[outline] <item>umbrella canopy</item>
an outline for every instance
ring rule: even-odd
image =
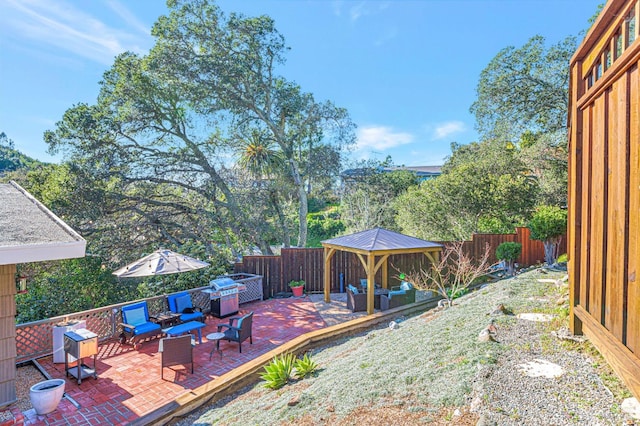
[[[152,253],[113,272],[113,274],[119,277],[137,277],[172,274],[190,271],[200,269],[209,266],[209,264],[200,260],[165,249],[159,249]]]

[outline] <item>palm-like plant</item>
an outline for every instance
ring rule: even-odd
[[[248,171],[253,175],[260,178],[270,176],[280,168],[283,164],[283,158],[280,152],[274,149],[272,141],[262,132],[254,130],[248,139],[242,141],[240,148],[240,157],[238,163],[242,168]]]

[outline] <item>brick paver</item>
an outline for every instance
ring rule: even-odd
[[[163,381],[160,375],[160,355],[158,351],[158,338],[145,342],[138,351],[127,345],[121,345],[116,341],[103,342],[100,346],[97,361],[98,379],[87,378],[79,386],[73,377],[66,378],[66,391],[81,407],[77,408],[64,397],[57,410],[47,415],[38,416],[33,409],[23,413],[25,425],[123,425],[155,410],[178,397],[192,390],[302,334],[326,327],[325,322],[307,296],[303,298],[274,299],[249,303],[241,306],[240,316],[253,310],[253,346],[248,340],[242,343],[243,353],[239,354],[237,342],[220,341],[223,357],[216,354],[209,361],[209,353],[214,342],[207,342],[205,335],[216,331],[217,324],[228,323],[228,319],[207,318],[206,327],[202,330],[203,342],[194,347],[194,375],[187,368],[179,366],[165,369]],[[64,364],[53,364],[51,356],[38,360],[53,378],[65,378]]]

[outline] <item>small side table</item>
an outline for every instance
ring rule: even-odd
[[[210,352],[210,356],[209,360],[211,360],[213,353],[217,351],[222,359],[223,354],[221,349],[219,349],[219,341],[225,336],[224,333],[220,332],[214,332],[216,333],[211,333],[206,336],[206,337],[208,341],[212,341],[213,345],[211,350]]]
[[[180,314],[169,311],[166,311],[149,317],[154,322],[161,325],[161,328],[166,328],[173,325],[180,323]]]

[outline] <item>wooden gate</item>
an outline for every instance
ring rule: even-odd
[[[571,324],[574,334],[585,332],[636,396],[640,399],[640,280],[638,268],[640,261],[640,74],[638,70],[640,59],[640,43],[638,29],[640,6],[638,0],[610,0],[571,60],[569,120],[570,142],[569,233],[569,270],[571,282]]]

